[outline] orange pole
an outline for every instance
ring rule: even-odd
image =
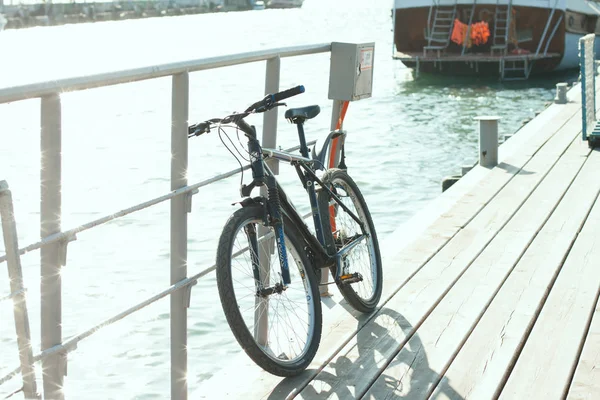
[[[336,130],[340,130],[343,124],[344,119],[349,105],[349,101],[344,101],[341,108],[339,117],[336,126]],[[334,168],[335,156],[337,151],[338,141],[339,137],[332,140],[332,145],[330,153],[329,168]]]
[[[336,130],[341,130],[345,116],[349,105],[349,101],[344,101],[341,108],[339,117],[336,126]],[[339,137],[333,139],[331,147],[329,163],[329,168],[334,168],[335,157],[337,150],[338,143]],[[332,204],[329,208],[329,212],[330,226],[333,234],[337,231],[335,217],[335,208]]]

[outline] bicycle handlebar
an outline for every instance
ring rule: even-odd
[[[216,118],[188,126],[188,137],[198,136],[209,131],[212,124],[219,123],[228,123],[232,122],[239,126],[245,132],[248,126],[249,125],[242,120],[251,113],[260,113],[265,112],[277,106],[286,104],[278,104],[279,101],[292,97],[299,94],[304,93],[305,89],[303,85],[301,85],[273,94],[268,94],[261,100],[253,104],[242,113],[235,113],[223,118]]]
[[[288,89],[274,94],[268,94],[264,99],[253,104],[245,111],[250,112],[260,110],[263,108],[267,108],[276,103],[280,101],[294,96],[299,94],[304,93],[305,89],[303,85],[300,85],[293,88]]]

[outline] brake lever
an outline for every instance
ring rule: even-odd
[[[199,136],[202,134],[211,132],[210,131],[210,123],[206,121],[207,122],[202,122],[192,125],[188,128],[188,138],[190,138],[195,136]]]
[[[283,106],[287,106],[287,104],[282,102],[276,102],[278,103],[273,103],[267,106],[262,106],[256,109],[255,111],[256,113],[260,113],[268,111],[276,107]]]

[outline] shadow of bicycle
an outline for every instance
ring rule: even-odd
[[[381,399],[387,400],[440,398],[456,400],[463,399],[440,374],[429,367],[422,343],[417,334],[412,335],[413,327],[399,312],[383,307],[373,319],[359,330],[356,336],[355,349],[336,356],[322,371],[308,370],[298,377],[284,379],[273,391],[268,400],[283,399],[292,399],[300,393],[303,400],[335,398],[340,399],[353,399],[360,398],[376,400]],[[381,349],[397,349],[403,343],[402,350],[396,355],[382,373],[378,372],[385,366]],[[435,398],[430,396],[436,388]],[[353,354],[352,359],[348,358],[347,354]],[[418,370],[413,369],[418,363]],[[308,378],[310,382],[306,385]]]

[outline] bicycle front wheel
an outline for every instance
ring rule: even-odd
[[[365,201],[358,187],[351,177],[344,170],[336,169],[330,169],[322,176],[322,182],[340,198],[342,202],[361,222],[364,228],[346,211],[332,200],[328,192],[324,190],[319,191],[319,204],[329,204],[328,209],[322,211],[322,221],[324,233],[328,242],[335,245],[334,249],[338,251],[351,242],[362,236],[362,240],[350,250],[341,257],[342,275],[360,274],[362,281],[336,281],[338,288],[348,303],[357,310],[365,313],[373,311],[379,302],[382,291],[382,265],[378,242],[373,222]],[[336,266],[330,272],[336,277]]]
[[[219,241],[217,253],[217,281],[220,298],[226,318],[235,337],[250,358],[263,369],[278,376],[292,376],[301,372],[310,364],[319,346],[322,324],[321,304],[315,274],[302,244],[290,226],[285,232],[285,243],[291,279],[291,284],[286,287],[283,283],[273,227],[263,225],[264,209],[260,206],[250,206],[237,210],[226,223]]]

